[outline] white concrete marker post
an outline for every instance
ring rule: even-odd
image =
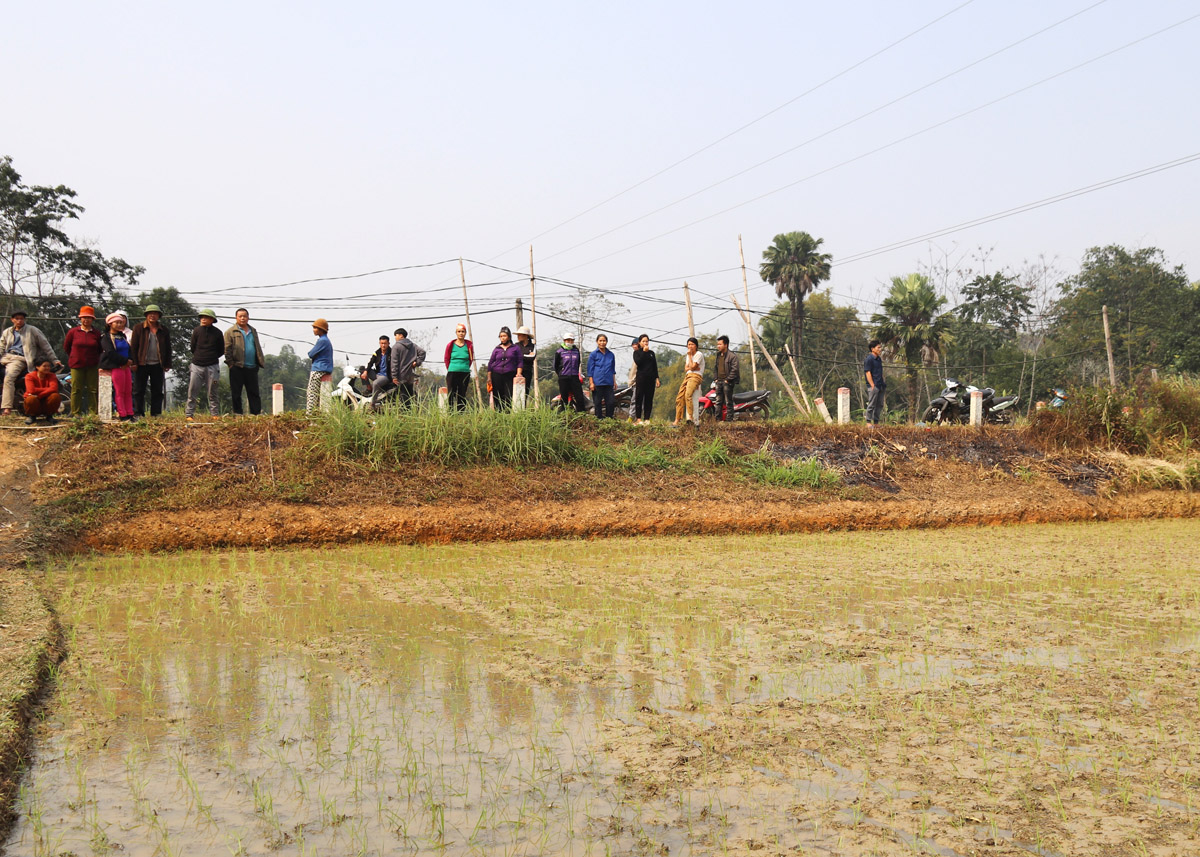
[[[526,379],[523,377],[514,377],[513,382],[512,406],[513,412],[522,411],[526,408]]]
[[[438,388],[438,409],[443,412],[448,412],[448,388],[444,386]]]
[[[282,383],[274,383],[272,386],[272,410],[275,415],[283,414],[284,409],[284,387]]]
[[[983,396],[982,391],[977,390],[970,393],[970,425],[975,426],[982,426],[982,410]]]
[[[841,386],[838,390],[838,424],[848,424],[850,421],[850,388]]]
[[[833,423],[833,419],[825,403],[824,399],[819,397],[813,401],[819,413],[826,423],[829,424]]]
[[[100,420],[104,422],[111,422],[113,418],[113,392],[111,372],[107,370],[100,370],[98,381],[98,415]]]
[[[692,407],[693,421],[694,425],[698,427],[700,423],[700,418],[699,401],[701,397],[701,393],[699,385],[698,385],[692,396]]]
[[[326,373],[321,376],[320,383],[319,410],[324,413],[328,413],[332,407],[332,374]]]

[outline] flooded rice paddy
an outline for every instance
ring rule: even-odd
[[[19,797],[20,818],[5,846],[9,855],[383,854],[1200,854],[1200,521],[1162,521],[889,533],[619,540],[440,547],[350,547],[317,551],[131,556],[81,561],[48,572],[45,583],[64,627],[70,651],[36,732],[35,759]]]

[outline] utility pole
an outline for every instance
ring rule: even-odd
[[[462,257],[460,257],[460,276],[463,290],[464,302],[465,321],[467,329],[467,336],[472,342],[472,351],[474,339],[471,326],[471,321],[469,313],[469,304],[465,279],[465,271]],[[478,403],[481,408],[483,407],[482,391],[481,391],[477,367],[473,358],[472,360],[472,368],[475,369],[474,376],[474,384]]]
[[[693,318],[689,287],[686,281],[682,284],[685,298],[689,331],[689,336],[694,338],[696,335]]]
[[[531,295],[530,302],[531,329],[535,350],[533,378],[533,407],[539,407],[541,403],[539,391],[536,350],[538,341],[537,337],[535,303],[535,283],[533,253],[533,248],[531,244],[530,249],[530,291]]]
[[[746,318],[750,320],[750,305],[748,297],[748,284],[742,242],[742,237],[739,233],[738,239],[739,245],[739,254],[741,262],[741,271],[743,280],[744,292],[744,298],[746,305]],[[758,389],[756,364],[754,348],[754,343],[755,337],[751,335],[752,331],[748,327],[753,321],[747,320],[748,330],[747,337],[749,341],[749,346],[751,362],[752,378],[752,382],[754,389]]]
[[[523,303],[521,298],[516,298],[515,303],[516,324],[518,328],[524,326]]]
[[[1103,327],[1105,336],[1109,373],[1110,385],[1115,388],[1117,385],[1117,381],[1112,343],[1107,309],[1107,305],[1102,305],[1102,311]]]

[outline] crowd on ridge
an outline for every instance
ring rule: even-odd
[[[99,372],[110,376],[117,418],[129,421],[146,416],[148,391],[150,416],[161,415],[165,394],[165,374],[174,365],[170,333],[156,304],[145,306],[144,319],[131,327],[125,311],[110,312],[99,330],[95,309],[84,305],[62,344],[71,378],[70,407],[75,416],[98,412]],[[235,311],[235,323],[222,332],[212,309],[202,309],[191,335],[186,418],[194,421],[200,393],[205,392],[211,417],[220,420],[218,393],[221,359],[228,365],[233,415],[243,414],[242,395],[251,416],[261,413],[259,374],[265,360],[260,337],[244,307]],[[24,379],[22,405],[28,425],[41,418],[53,425],[62,401],[56,372],[63,367],[48,339],[39,329],[26,323],[27,313],[18,309],[11,314],[12,324],[0,334],[0,366],[3,370],[2,415],[11,415],[16,405],[18,380]],[[590,402],[597,419],[614,417],[617,360],[603,332],[596,336],[596,346],[584,360],[572,333],[566,333],[554,353],[553,368],[562,405],[583,413]],[[385,397],[394,396],[400,407],[408,407],[415,398],[418,373],[428,355],[401,327],[390,337],[379,336],[379,347],[361,370],[361,379],[370,383],[370,407],[377,407]],[[530,329],[522,325],[515,334],[504,325],[485,366],[489,405],[499,411],[512,410],[515,386],[524,387],[535,375],[538,350]],[[631,341],[633,363],[627,380],[632,389],[630,417],[637,424],[649,424],[661,379],[648,334]],[[443,354],[449,408],[466,410],[475,350],[464,325],[459,323]],[[683,375],[675,399],[674,427],[685,421],[698,424],[700,392],[707,362],[695,336],[687,340]],[[717,419],[733,418],[735,389],[740,379],[739,357],[722,334],[711,357]],[[311,362],[306,392],[306,410],[310,415],[319,409],[322,385],[334,370],[334,353],[327,320],[318,317],[312,325],[315,342],[307,356]],[[873,340],[863,370],[870,393],[867,422],[872,425],[882,417],[884,387],[880,342]]]

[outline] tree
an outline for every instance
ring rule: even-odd
[[[936,293],[924,275],[911,274],[906,277],[893,277],[890,292],[881,305],[882,312],[873,314],[871,321],[876,327],[876,337],[880,339],[892,356],[903,360],[908,384],[908,421],[915,424],[919,406],[919,373],[921,368],[935,362],[951,341],[950,330],[952,318],[949,314],[938,312],[947,300]]]
[[[814,238],[805,231],[776,234],[772,244],[763,253],[763,262],[759,270],[760,278],[775,287],[776,294],[789,302],[791,311],[791,350],[798,360],[802,354],[805,297],[821,282],[829,278],[832,257],[828,254],[818,252],[824,240]]]
[[[979,274],[963,287],[961,293],[963,300],[956,309],[952,332],[954,341],[953,358],[957,364],[971,368],[966,374],[966,378],[975,379],[975,367],[980,367],[979,376],[986,384],[985,371],[988,363],[1021,362],[1021,354],[1017,346],[1018,335],[1028,322],[1033,310],[1030,286],[1021,283],[1017,276],[1009,272],[997,272],[990,275]]]
[[[546,314],[564,323],[568,327],[560,328],[560,337],[568,331],[576,334],[576,343],[583,352],[585,343],[592,343],[598,333],[604,332],[604,325],[618,315],[623,314],[625,307],[620,303],[608,298],[600,292],[581,289],[576,289],[572,297],[567,301],[551,303]]]
[[[264,354],[264,366],[260,373],[260,387],[264,397],[269,399],[272,385],[278,382],[284,386],[285,410],[302,410],[305,406],[306,390],[310,371],[309,362],[306,358],[299,356],[291,345],[284,344],[278,355]]]
[[[1056,320],[1052,332],[1062,353],[1091,351],[1103,358],[1104,344],[1101,308],[1107,305],[1117,369],[1130,379],[1142,368],[1169,366],[1173,364],[1179,344],[1200,334],[1200,320],[1186,311],[1191,303],[1190,286],[1182,266],[1169,267],[1163,252],[1157,248],[1147,248],[1131,252],[1117,245],[1090,248],[1086,253],[1080,271],[1061,284],[1063,295],[1055,307]]]
[[[145,268],[132,265],[119,258],[108,258],[87,243],[74,241],[63,229],[65,222],[78,219],[85,209],[75,201],[76,192],[65,186],[26,185],[13,166],[11,157],[0,158],[0,286],[6,294],[6,318],[20,295],[43,298],[73,289],[84,298],[103,305],[103,298],[111,295],[120,281],[134,286]]]
[[[854,307],[837,307],[827,293],[814,293],[805,301],[806,337],[806,361],[796,364],[807,391],[814,396],[823,395],[826,389],[846,386],[857,389],[860,376],[857,367],[866,351],[866,338]],[[781,302],[759,321],[759,336],[782,371],[790,373],[784,343],[790,343],[792,325],[789,303]],[[766,359],[757,354],[761,373],[767,371]]]

